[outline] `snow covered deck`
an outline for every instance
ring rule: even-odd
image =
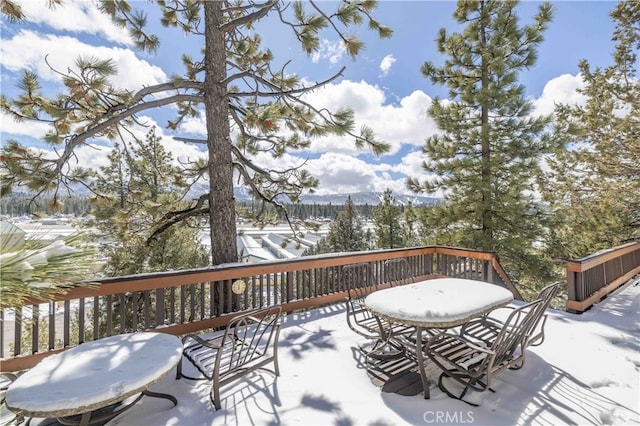
[[[363,358],[355,348],[360,338],[346,327],[344,305],[335,305],[298,314],[290,314],[285,318],[280,338],[280,377],[275,378],[269,373],[254,373],[222,390],[222,409],[215,412],[209,399],[209,386],[204,382],[176,380],[172,373],[150,390],[173,394],[179,401],[175,408],[167,401],[145,398],[127,412],[111,421],[112,425],[307,425],[323,425],[476,424],[480,425],[555,424],[640,424],[640,285],[631,282],[582,315],[551,310],[546,330],[546,339],[542,346],[530,348],[527,362],[521,370],[505,372],[496,378],[492,391],[470,396],[480,406],[476,407],[451,399],[436,388],[432,389],[430,401],[423,399],[422,394],[402,395],[381,384],[366,368]]]

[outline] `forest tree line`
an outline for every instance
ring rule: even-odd
[[[57,210],[49,209],[52,199],[42,199],[37,205],[33,204],[32,198],[26,194],[14,194],[0,198],[0,215],[10,217],[28,216],[34,218],[57,215],[80,217],[91,215],[92,211],[92,195],[72,195],[61,200]],[[340,211],[344,208],[344,204],[336,204],[330,203],[324,204],[312,203],[283,204],[290,216],[301,220],[318,219],[334,219]],[[354,206],[359,215],[366,219],[370,219],[376,206],[368,204]],[[236,201],[236,207],[242,211],[250,210],[254,207],[251,201]],[[404,206],[399,206],[403,212]],[[284,220],[282,214],[279,219]]]

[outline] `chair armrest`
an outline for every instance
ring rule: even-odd
[[[222,348],[221,341],[222,343],[222,338],[224,334],[219,335],[207,340],[204,339],[197,335],[193,334],[188,334],[182,338],[183,345],[185,350],[186,350],[194,346],[200,345],[204,346],[208,348],[217,350]],[[197,343],[185,346],[189,339],[193,340]],[[217,343],[212,343],[215,341]]]
[[[492,355],[496,353],[486,346],[478,342],[473,341],[466,338],[462,336],[448,333],[446,331],[438,334],[428,339],[423,350],[428,353],[429,348],[433,345],[446,338],[450,342],[455,341],[475,351],[482,352],[488,355]],[[456,343],[452,343],[452,345]]]

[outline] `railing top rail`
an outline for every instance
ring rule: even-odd
[[[572,272],[582,272],[604,263],[640,249],[640,241],[634,241],[610,249],[602,250],[579,259],[569,260],[566,263],[566,270]]]
[[[164,272],[150,273],[110,278],[102,278],[84,282],[88,284],[95,282],[95,286],[74,287],[64,294],[56,296],[55,300],[60,301],[120,294],[132,291],[141,291],[175,287],[196,282],[207,282],[233,280],[245,277],[345,265],[352,263],[383,261],[388,259],[433,254],[444,254],[490,261],[496,257],[493,253],[469,249],[441,246],[422,246],[416,247],[367,251],[331,253],[284,260],[275,260],[256,263],[246,263],[240,262],[195,269]],[[506,276],[500,276],[508,287],[513,291],[515,287]],[[29,300],[34,304],[47,302],[38,300]]]

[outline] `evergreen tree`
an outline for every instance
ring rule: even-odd
[[[365,250],[369,248],[365,236],[365,232],[361,218],[350,196],[346,200],[343,208],[337,215],[335,219],[331,224],[326,238],[331,252],[345,252]]]
[[[16,185],[25,185],[38,193],[53,192],[56,198],[60,188],[88,180],[91,174],[73,162],[75,149],[95,137],[104,137],[114,140],[126,133],[126,127],[134,123],[137,115],[147,110],[163,107],[173,108],[178,114],[167,126],[181,141],[206,146],[207,159],[187,166],[200,172],[200,178],[208,180],[209,192],[182,210],[166,215],[167,226],[197,216],[207,217],[210,226],[211,252],[213,264],[237,261],[235,206],[233,193],[234,173],[241,185],[249,186],[257,200],[283,208],[277,201],[285,195],[296,203],[302,190],[316,186],[317,182],[301,165],[276,169],[262,167],[257,160],[263,152],[277,158],[289,151],[308,147],[314,137],[331,135],[352,137],[357,148],[369,147],[376,155],[386,151],[389,145],[376,140],[370,128],[363,126],[356,132],[353,111],[346,108],[332,112],[305,102],[304,95],[339,77],[343,69],[321,82],[308,84],[276,63],[272,51],[261,46],[261,37],[256,31],[259,22],[266,19],[278,21],[299,43],[304,52],[312,54],[321,48],[320,37],[330,31],[342,41],[347,52],[355,58],[364,45],[358,38],[347,33],[364,22],[381,37],[389,37],[393,31],[378,22],[372,15],[377,3],[371,0],[358,0],[329,3],[312,1],[291,3],[276,0],[236,2],[232,0],[210,1],[159,0],[154,4],[160,9],[162,26],[179,29],[188,38],[185,43],[202,45],[203,58],[192,58],[185,54],[174,59],[184,64],[185,74],[156,85],[150,85],[133,92],[113,86],[110,80],[118,71],[111,59],[79,58],[74,68],[67,71],[56,70],[68,92],[49,97],[43,92],[36,74],[26,70],[19,86],[23,93],[14,99],[1,98],[1,108],[16,119],[45,121],[52,126],[45,139],[60,155],[55,159],[46,158],[14,141],[3,148],[2,194],[6,194]],[[129,30],[137,48],[151,52],[157,49],[161,39],[146,31],[147,15],[154,3],[102,0],[99,4],[102,12],[110,16],[116,24]],[[180,126],[185,118],[200,115],[206,118],[207,137],[203,140],[179,138]],[[14,25],[21,25],[21,19],[26,19],[17,2],[4,0],[0,12]]]
[[[390,189],[386,189],[383,194],[383,200],[373,211],[373,219],[375,228],[376,244],[376,248],[396,248],[405,246],[403,235],[402,227],[400,223],[401,208],[396,202]]]
[[[321,238],[313,248],[306,250],[303,254],[304,256],[308,255],[325,253],[342,252],[360,251],[369,249],[369,244],[370,236],[365,232],[361,218],[350,196],[349,196],[344,205],[330,225],[329,231],[325,237]]]
[[[93,202],[97,228],[100,233],[100,239],[107,242],[102,249],[107,258],[106,275],[113,276],[155,271],[200,267],[208,264],[208,254],[197,241],[198,228],[195,220],[182,222],[155,237],[150,238],[166,211],[183,209],[185,203],[183,199],[188,188],[182,169],[172,165],[173,158],[163,147],[153,128],[144,141],[135,140],[122,146],[117,144],[109,156],[109,165],[101,168],[93,188],[96,194]]]
[[[435,84],[444,85],[449,89],[449,100],[435,99],[428,112],[441,132],[428,138],[422,152],[427,155],[422,168],[434,177],[421,182],[416,179],[408,179],[409,188],[430,193],[443,191],[445,203],[425,210],[424,228],[435,231],[432,243],[453,245],[496,252],[516,282],[526,270],[540,279],[541,269],[534,245],[544,235],[544,214],[535,201],[535,179],[542,156],[555,148],[553,141],[545,132],[551,117],[532,117],[532,104],[525,95],[524,88],[518,81],[518,73],[534,65],[542,35],[552,17],[550,3],[541,3],[531,25],[519,26],[515,2],[492,0],[460,0],[453,16],[463,32],[449,34],[442,28],[437,39],[438,51],[448,56],[441,67],[426,61],[420,71]]]
[[[628,240],[640,238],[640,86],[637,71],[640,42],[640,3],[636,1],[619,2],[610,15],[615,23],[613,65],[593,70],[585,59],[579,65],[580,73],[586,85],[578,91],[586,97],[585,105],[558,105],[556,111],[559,129],[568,133],[572,146],[549,160],[550,172],[544,176],[543,197],[550,204],[555,220],[548,242],[551,256],[575,258],[618,245]]]
[[[419,236],[418,229],[419,225],[418,218],[418,212],[413,206],[413,204],[410,200],[405,207],[404,216],[403,214],[402,231],[403,239],[405,246],[410,247],[419,245],[421,241]]]

